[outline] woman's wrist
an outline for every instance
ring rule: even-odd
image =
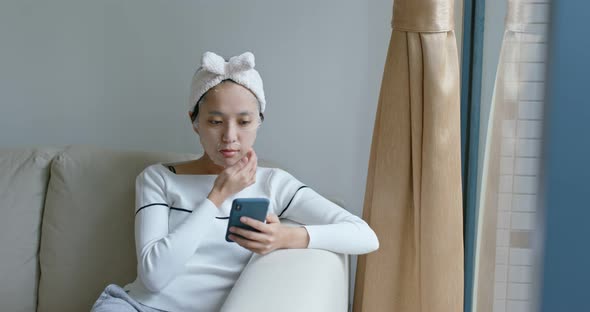
[[[212,189],[208,195],[207,198],[211,201],[219,208],[225,200],[226,199],[221,192],[217,191],[214,189]]]
[[[287,231],[285,246],[284,248],[289,249],[304,249],[308,247],[309,243],[309,235],[305,227],[286,227]]]

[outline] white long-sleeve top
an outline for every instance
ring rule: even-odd
[[[305,225],[310,238],[308,248],[322,249],[345,254],[364,254],[376,250],[379,244],[375,233],[363,220],[321,196],[282,169],[257,167],[256,183],[229,198],[218,208],[207,197],[218,175],[180,175],[172,172],[160,163],[148,167],[137,176],[136,184],[135,231],[136,254],[138,260],[136,281],[124,286],[130,296],[145,305],[167,311],[218,311],[253,253],[235,243],[225,242],[225,235],[231,204],[234,198],[266,197],[270,200],[269,212]]]

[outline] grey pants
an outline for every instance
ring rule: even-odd
[[[140,303],[128,295],[124,289],[115,284],[109,284],[101,294],[93,306],[90,312],[166,312],[164,311],[149,307]]]

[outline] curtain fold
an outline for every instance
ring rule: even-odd
[[[377,233],[380,241],[380,251],[359,257],[353,311],[463,311],[463,233],[460,140],[460,101],[458,56],[453,21],[453,1],[431,0],[396,0],[394,6],[391,38],[382,83],[373,134],[366,188],[363,217]]]

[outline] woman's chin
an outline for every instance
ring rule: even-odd
[[[214,162],[214,163],[219,166],[221,166],[225,168],[230,167],[236,164],[239,160],[239,158],[225,158],[221,157]]]

